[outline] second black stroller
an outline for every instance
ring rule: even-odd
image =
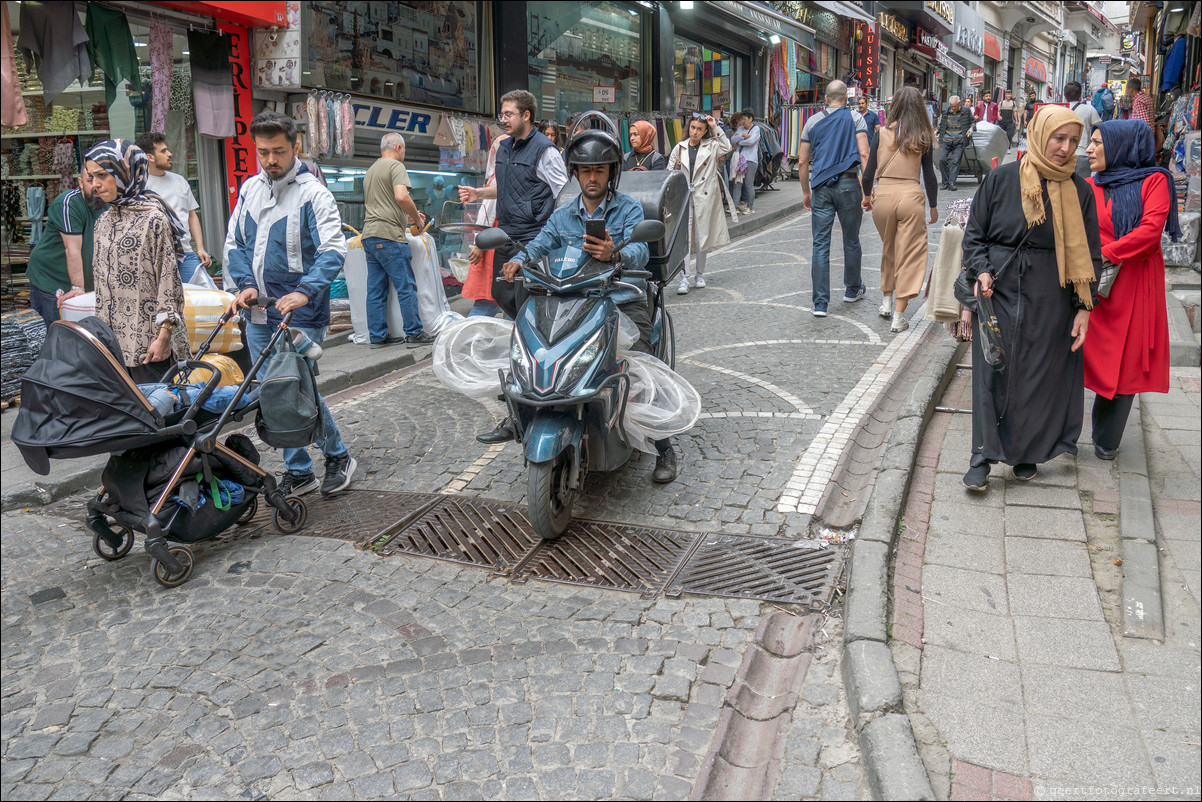
[[[258,465],[258,454],[248,437],[233,433],[222,444],[217,437],[228,422],[239,421],[260,407],[251,383],[287,329],[289,313],[230,397],[218,366],[200,361],[217,333],[231,319],[227,311],[194,358],[176,363],[155,387],[179,400],[174,409],[158,409],[128,376],[116,336],[101,319],[92,316],[77,323],[57,321],[50,326],[40,356],[22,379],[22,406],[11,436],[31,470],[48,475],[51,459],[112,454],[102,476],[103,488],[88,504],[87,525],[93,533],[93,550],[105,560],[119,560],[130,552],[136,531],[146,535],[145,548],[152,558],[154,579],[166,587],[176,587],[190,579],[194,561],[189,545],[214,538],[238,522],[249,521],[255,514],[260,494],[275,510],[275,526],[283,533],[297,532],[306,523],[307,511],[302,499],[283,496],[274,477]],[[212,372],[205,384],[187,382],[193,370]],[[260,298],[268,306],[275,299]]]

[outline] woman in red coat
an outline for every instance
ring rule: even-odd
[[[1097,394],[1092,414],[1094,451],[1100,459],[1115,459],[1135,393],[1168,391],[1170,359],[1161,233],[1167,230],[1174,241],[1180,236],[1174,187],[1168,171],[1154,166],[1154,139],[1150,127],[1139,120],[1113,120],[1094,126],[1088,149],[1104,258],[1121,267],[1108,297],[1097,299],[1084,346],[1086,387]]]

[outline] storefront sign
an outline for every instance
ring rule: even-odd
[[[1047,78],[1046,67],[1043,62],[1034,57],[1028,57],[1025,63],[1024,75],[1040,83],[1046,83]]]
[[[367,133],[377,137],[389,132],[395,132],[404,136],[407,141],[412,139],[425,144],[432,144],[441,120],[440,112],[431,110],[408,107],[385,103],[359,97],[353,104],[357,134]]]
[[[966,26],[960,25],[957,30],[955,41],[957,45],[977,55],[982,55],[984,50],[984,44],[983,37],[975,31]]]
[[[1125,52],[1129,52],[1135,49],[1138,35],[1137,33],[1123,33],[1121,39],[1121,49]]]
[[[927,10],[946,21],[950,26],[953,21],[953,4],[950,2],[944,2],[937,0],[928,0],[925,4]]]
[[[968,72],[969,83],[974,86],[981,86],[984,82],[984,69],[970,69]]]
[[[183,2],[176,0],[165,0],[154,4],[177,9],[251,27],[278,27],[282,29],[288,26],[287,13],[285,0],[190,0]]]
[[[854,65],[856,74],[864,88],[868,90],[875,90],[880,84],[880,40],[878,24],[874,23],[856,22]]]
[[[996,37],[986,31],[983,38],[984,40],[984,55],[999,62],[1002,58],[1000,45]]]
[[[617,102],[617,89],[613,86],[594,86],[592,90],[594,104],[613,104]]]
[[[915,39],[917,43],[926,47],[933,51],[947,53],[947,47],[938,36],[920,27],[916,27]]]
[[[1104,65],[1109,65],[1112,59],[1110,55],[1102,55],[1099,59],[1099,64]]]
[[[966,77],[966,71],[964,66],[960,64],[957,60],[950,55],[944,52],[936,51],[936,61],[956,74],[962,79]]]
[[[679,110],[686,111],[695,111],[700,109],[700,98],[696,95],[692,95],[681,93],[679,96],[677,106]]]
[[[955,17],[954,34],[947,39],[951,52],[970,66],[984,66],[982,58],[984,50],[984,26],[980,15],[967,3],[957,3],[955,9]]]
[[[220,31],[228,37],[230,42],[230,63],[233,76],[233,91],[235,136],[225,140],[225,158],[230,211],[235,208],[241,185],[245,180],[260,171],[249,129],[253,117],[251,91],[250,36],[247,28],[220,20],[218,27]]]
[[[880,30],[887,32],[898,39],[904,42],[908,42],[910,38],[908,26],[901,20],[895,16],[881,11],[878,15],[878,21]]]

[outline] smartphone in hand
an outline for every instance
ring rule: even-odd
[[[601,219],[589,219],[585,221],[586,228],[585,232],[587,236],[593,237],[600,241],[606,240],[606,230],[605,221]]]

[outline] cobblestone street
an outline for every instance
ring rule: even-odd
[[[78,496],[42,510],[5,515],[3,547],[3,798],[446,799],[684,799],[693,794],[732,682],[771,604],[718,597],[659,598],[543,582],[511,583],[480,569],[403,555],[384,559],[340,541],[272,534],[200,545],[194,578],[174,591],[155,585],[140,544],[124,562],[105,563],[92,553]],[[775,538],[811,538],[810,519],[857,417],[847,412],[871,402],[886,362],[896,366],[927,329],[922,323],[897,336],[877,314],[880,241],[869,219],[863,227],[866,297],[856,304],[840,304],[842,264],[836,233],[831,315],[823,320],[810,315],[809,215],[802,214],[711,254],[707,288],[669,298],[677,335],[678,370],[701,392],[704,414],[695,429],[676,439],[682,473],[666,487],[649,481],[654,459],[639,454],[620,472],[591,476],[576,517]],[[359,461],[356,489],[455,492],[482,499],[524,504],[525,475],[519,446],[484,447],[473,439],[501,414],[500,402],[475,402],[439,386],[425,362],[331,405],[344,438]],[[757,747],[779,750],[773,799],[862,799],[869,795],[840,679],[842,627],[837,596],[830,611],[816,614],[809,668],[778,742]],[[280,470],[278,455],[267,454],[265,464]]]

